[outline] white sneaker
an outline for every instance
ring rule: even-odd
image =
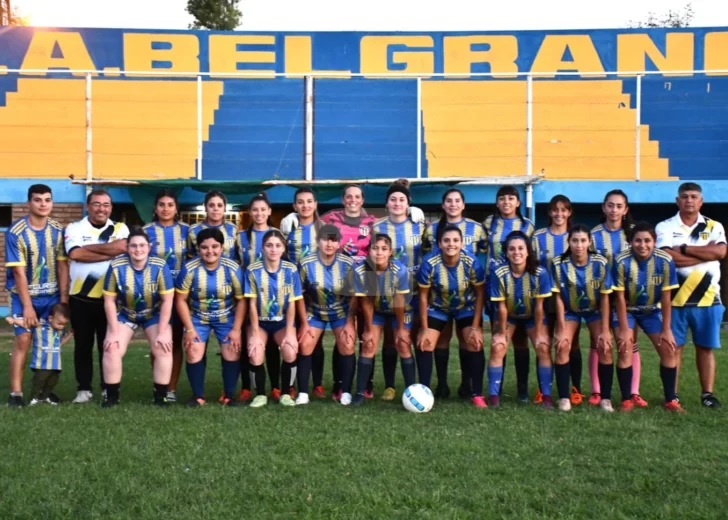
[[[346,406],[350,405],[352,400],[352,395],[349,393],[342,393],[340,401],[340,404]]]
[[[34,398],[29,402],[29,406],[34,406],[42,403],[43,401],[39,399],[35,398]]]
[[[606,412],[610,413],[614,412],[614,409],[612,405],[611,400],[607,399],[602,399],[599,405],[602,410]]]
[[[558,409],[561,411],[569,411],[571,410],[571,406],[570,399],[568,398],[562,398],[558,400]]]
[[[82,404],[90,402],[93,398],[93,395],[91,391],[82,390],[77,392],[77,396],[72,402],[76,404]]]
[[[309,404],[310,402],[309,395],[306,393],[300,393],[297,397],[295,401],[296,405],[302,405]]]
[[[170,403],[175,403],[177,402],[176,395],[176,391],[168,391],[166,396],[166,400]]]

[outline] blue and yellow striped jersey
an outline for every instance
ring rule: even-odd
[[[377,234],[386,234],[392,239],[392,257],[397,260],[406,267],[412,277],[414,276],[422,261],[422,241],[425,228],[425,224],[421,223],[416,223],[408,219],[401,223],[394,223],[387,217],[374,221],[371,234],[372,238]]]
[[[173,278],[177,276],[187,258],[187,242],[190,230],[190,226],[182,222],[177,222],[170,226],[163,226],[155,221],[144,226],[144,230],[149,236],[151,243],[151,248],[150,255],[155,256],[164,260],[172,273]]]
[[[142,323],[151,318],[158,312],[161,305],[160,295],[173,293],[174,289],[174,282],[170,271],[164,260],[156,257],[149,257],[144,268],[139,271],[132,266],[129,254],[125,254],[112,261],[104,280],[103,294],[116,297],[118,313],[133,323]]]
[[[316,222],[306,225],[300,225],[291,231],[287,238],[288,258],[290,262],[297,264],[307,255],[317,250]]]
[[[353,277],[354,269],[353,260],[348,256],[342,253],[337,253],[331,265],[324,264],[318,253],[308,254],[301,262],[299,271],[307,312],[312,316],[324,322],[336,321],[347,317],[351,298],[354,294],[354,286]]]
[[[63,228],[56,220],[49,219],[43,230],[34,230],[30,225],[27,216],[13,222],[5,235],[5,264],[7,269],[6,280],[6,287],[9,292],[17,294],[17,288],[12,267],[25,267],[29,293],[30,297],[54,295],[60,291],[58,284],[58,261],[68,261],[65,253]]]
[[[679,287],[675,265],[671,256],[661,250],[655,250],[650,258],[643,261],[637,260],[629,249],[619,254],[615,260],[612,273],[615,291],[624,291],[626,303],[629,311],[634,313],[645,312],[651,312],[660,307],[662,292],[671,290]]]
[[[201,230],[208,228],[215,228],[220,229],[224,238],[223,251],[222,256],[237,262],[241,262],[238,256],[237,236],[238,230],[234,224],[226,222],[218,226],[210,226],[203,221],[190,228],[187,241],[187,256],[191,259],[198,255],[197,244],[197,236]]]
[[[382,273],[377,273],[376,268],[367,261],[358,264],[355,269],[354,281],[356,297],[372,297],[375,312],[385,314],[393,314],[395,306],[395,295],[400,294],[405,295],[405,311],[411,310],[410,282],[406,266],[392,257],[386,270]]]
[[[251,236],[249,241],[245,230],[239,232],[237,242],[237,246],[238,250],[237,255],[241,263],[244,268],[254,263],[262,260],[263,256],[262,250],[263,248],[263,238],[267,232],[274,228],[269,228],[265,230],[251,230]]]
[[[65,334],[63,330],[55,330],[47,320],[40,320],[39,325],[33,330],[31,359],[30,364],[30,369],[49,370],[62,370],[61,347],[61,342]]]
[[[282,260],[278,270],[272,273],[267,270],[263,261],[254,262],[247,270],[245,279],[244,292],[246,298],[255,299],[257,308],[259,321],[285,321],[289,305],[302,298],[302,293],[300,277],[296,266],[292,263]]]
[[[483,224],[471,219],[465,218],[456,223],[448,223],[457,227],[461,230],[463,237],[463,250],[472,256],[485,255],[488,250],[488,238]],[[426,227],[425,234],[422,247],[425,254],[436,253],[440,251],[436,238],[439,221],[436,221]]]
[[[552,272],[552,266],[554,258],[564,253],[568,247],[568,232],[558,235],[552,234],[548,228],[543,228],[536,231],[531,239],[531,245],[539,261],[539,264],[550,273]]]
[[[217,267],[211,271],[207,269],[201,259],[195,258],[184,265],[176,281],[176,289],[179,294],[189,295],[188,299],[193,319],[201,323],[225,323],[234,321],[236,301],[244,298],[243,283],[243,270],[238,264],[227,258],[221,258]]]
[[[465,253],[461,253],[458,263],[454,266],[450,267],[445,264],[441,252],[426,259],[422,264],[417,274],[417,281],[420,288],[429,288],[429,307],[446,313],[473,309],[476,301],[476,287],[485,283],[485,270],[477,259]]]
[[[548,272],[539,265],[535,274],[525,273],[519,277],[514,276],[508,263],[497,268],[494,273],[494,278],[491,283],[490,290],[490,300],[494,302],[505,301],[508,311],[508,317],[522,319],[532,318],[534,315],[536,299],[551,297],[553,286]]]
[[[626,231],[622,228],[615,231],[608,230],[604,224],[600,224],[591,230],[592,238],[592,251],[599,254],[607,259],[610,269],[613,269],[614,261],[621,252],[630,248],[627,238]]]
[[[483,224],[488,238],[487,266],[489,271],[494,266],[506,261],[505,254],[503,250],[503,243],[508,235],[514,231],[521,231],[529,237],[533,235],[535,228],[534,224],[528,219],[516,217],[512,218],[505,218],[495,215],[491,215],[486,218]]]
[[[589,254],[587,263],[582,266],[575,265],[571,257],[563,259],[559,256],[554,258],[552,269],[553,292],[561,295],[566,311],[577,313],[585,313],[600,312],[600,295],[612,294],[612,278],[606,258],[600,255]]]

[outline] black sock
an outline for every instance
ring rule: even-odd
[[[323,385],[323,376],[325,361],[325,352],[323,346],[323,336],[317,344],[312,354],[312,365],[311,365],[314,387],[321,386]],[[300,379],[299,384],[300,386]]]
[[[433,352],[424,352],[418,349],[416,351],[417,361],[417,365],[419,376],[419,382],[429,388],[431,385],[431,381],[433,365]]]
[[[448,386],[448,370],[450,351],[448,344],[448,348],[442,349],[436,348],[434,352],[434,360],[438,382],[438,387],[443,388]]]
[[[264,365],[251,365],[251,372],[254,377],[252,378],[255,386],[257,396],[262,396],[266,395],[265,382],[266,384],[266,374]]]
[[[565,364],[555,364],[555,372],[558,394],[561,399],[570,397],[570,387],[569,383],[570,369],[570,362]]]
[[[612,386],[614,372],[614,368],[612,364],[604,364],[600,362],[598,366],[598,377],[600,384],[600,392],[602,399],[611,400]]]
[[[241,356],[240,363],[241,381],[243,390],[251,390],[250,365],[249,358],[248,358],[246,349],[244,350]]]
[[[341,384],[342,380],[341,373],[340,358],[341,356],[337,348],[334,348],[332,356],[333,387],[333,393],[336,393],[337,391],[341,391]]]
[[[352,386],[356,362],[356,358],[355,354],[345,355],[340,354],[339,358],[340,362],[340,371],[342,380],[341,383],[341,389],[343,393],[351,393]]]
[[[225,396],[230,399],[234,398],[235,391],[238,377],[238,371],[240,368],[239,362],[235,361],[227,361],[223,358],[222,363],[222,373],[223,385]]]
[[[472,393],[471,382],[472,377],[471,374],[471,370],[470,366],[468,362],[467,350],[458,348],[461,376],[461,386],[468,390],[468,393]]]
[[[299,392],[309,394],[309,379],[312,367],[313,356],[309,355],[308,356],[299,354],[298,359],[298,372],[297,370],[298,386]]]
[[[413,356],[408,358],[402,358],[401,363],[401,368],[405,384],[405,388],[415,383],[415,364]]]
[[[280,368],[281,362],[280,351],[277,346],[269,346],[271,347],[266,347],[265,356],[266,363],[272,389],[276,388],[281,389],[281,377]]]
[[[617,377],[621,392],[623,401],[631,399],[632,391],[632,383],[633,371],[632,366],[625,368],[621,368],[617,367]]]
[[[485,355],[482,350],[477,352],[468,352],[468,356],[470,360],[472,387],[472,392],[474,396],[483,396],[483,383],[485,367]]]
[[[665,399],[665,402],[670,402],[676,399],[675,385],[676,383],[677,368],[667,368],[660,364],[660,376],[662,380]]]
[[[166,397],[168,390],[168,384],[160,384],[154,383],[154,396],[155,400],[160,399],[166,398]]]
[[[582,353],[580,349],[575,349],[570,352],[569,360],[570,372],[571,377],[572,385],[576,388],[577,392],[581,393],[581,383],[583,366],[582,361]]]
[[[106,399],[111,402],[115,403],[119,403],[120,389],[120,383],[114,384],[110,384],[106,383]]]
[[[500,383],[499,392],[498,396],[502,396],[506,371],[507,361],[507,356],[503,356],[502,369],[502,375]]]
[[[363,395],[366,390],[367,385],[372,371],[373,365],[373,359],[360,356],[358,361],[357,384],[356,392]]]
[[[528,395],[528,383],[530,364],[530,351],[527,349],[518,349],[514,351],[515,359],[515,365],[517,381],[517,391],[519,397]]]
[[[296,369],[296,362],[291,363],[283,361],[281,365],[281,389],[282,393],[290,393],[293,386],[293,381],[295,380],[295,376],[294,372]]]
[[[366,387],[366,390],[371,393],[373,393],[374,386],[374,382],[373,381],[375,372],[376,360],[376,356],[375,356],[371,358],[372,360],[372,369],[369,375]],[[386,365],[384,368],[385,372],[386,370]],[[396,360],[395,358],[395,362],[396,364]]]
[[[396,371],[397,367],[398,354],[396,350],[393,346],[388,347],[384,347],[382,351],[382,360],[385,383],[385,388],[395,388]]]

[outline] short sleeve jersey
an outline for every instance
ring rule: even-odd
[[[376,221],[372,227],[372,236],[379,234],[386,234],[392,241],[392,254],[393,258],[405,266],[409,273],[411,280],[410,285],[414,287],[414,279],[417,271],[422,261],[423,250],[422,249],[422,240],[425,229],[425,223],[416,223],[409,219],[399,223],[394,223],[387,217]]]
[[[150,254],[164,260],[169,268],[173,277],[176,277],[187,259],[187,243],[190,227],[187,223],[177,222],[170,226],[163,226],[156,222],[152,222],[143,227],[149,237],[151,242],[151,250]]]
[[[29,295],[32,297],[56,295],[60,290],[58,276],[58,262],[67,260],[64,247],[64,236],[62,226],[54,220],[49,218],[43,230],[35,230],[30,226],[28,216],[13,222],[5,236],[5,256],[7,272],[6,276],[8,292],[18,294],[17,287],[12,267],[23,267],[27,278]]]
[[[371,237],[371,228],[375,221],[377,220],[375,216],[362,211],[359,217],[351,217],[347,216],[344,209],[336,209],[328,212],[320,217],[323,224],[332,224],[339,228],[342,236],[340,247],[341,252],[353,258],[354,262],[357,263],[363,260],[367,257],[369,249]]]
[[[300,278],[297,267],[292,263],[287,261],[282,261],[276,272],[269,272],[263,261],[258,261],[249,266],[246,272],[244,292],[246,298],[255,299],[259,321],[285,321],[289,306],[303,297]]]
[[[648,259],[640,261],[629,251],[624,251],[616,257],[613,269],[614,290],[624,292],[628,310],[635,313],[642,312],[652,312],[660,307],[661,296],[664,291],[669,291],[678,287],[677,275],[674,263],[670,255],[656,248],[653,253]]]
[[[243,286],[243,272],[241,267],[233,261],[227,258],[220,258],[218,266],[213,269],[208,269],[200,258],[195,258],[184,265],[176,281],[176,291],[180,294],[189,295],[188,300],[190,307],[193,321],[204,324],[215,323],[226,323],[233,322],[236,302],[244,297]]]
[[[234,224],[226,222],[218,226],[212,226],[202,222],[191,227],[188,234],[187,255],[190,259],[196,257],[199,253],[197,246],[197,236],[203,229],[212,228],[217,228],[222,232],[224,241],[223,246],[223,251],[222,256],[238,262],[241,260],[238,256],[237,237],[238,231]]]
[[[363,262],[356,266],[354,279],[356,296],[373,298],[374,311],[382,314],[393,314],[395,307],[395,298],[397,294],[410,295],[410,289],[409,278],[407,268],[397,260],[391,258],[388,267],[381,273],[377,273],[375,268],[367,261]],[[411,298],[405,297],[405,311],[411,310],[410,302]]]
[[[547,298],[551,296],[553,287],[548,271],[539,266],[534,274],[526,272],[521,276],[514,276],[509,264],[504,264],[495,270],[495,279],[491,282],[490,291],[490,300],[494,302],[505,301],[509,318],[522,319],[528,319],[533,318],[537,299]]]
[[[563,300],[566,311],[574,313],[592,313],[600,311],[601,296],[612,293],[612,277],[606,258],[595,254],[589,254],[588,260],[585,265],[576,265],[570,256],[564,259],[559,256],[554,258],[552,268],[553,292],[559,294]]]
[[[155,257],[149,257],[145,266],[141,269],[134,268],[128,255],[122,255],[112,261],[105,278],[103,293],[116,298],[117,308],[120,315],[133,323],[141,324],[148,320],[158,313],[161,306],[161,295],[173,293],[174,289],[173,278],[165,260]]]
[[[300,276],[307,312],[312,316],[324,322],[330,322],[346,318],[349,311],[350,300],[354,293],[353,273],[354,269],[352,258],[339,252],[330,264],[325,264],[321,259],[318,253],[313,253],[304,258],[300,264]]]
[[[275,228],[271,228],[264,230],[250,230],[250,241],[246,230],[238,232],[237,244],[238,252],[237,257],[244,269],[254,263],[262,260],[263,238],[267,232]]]
[[[62,370],[61,348],[61,344],[63,336],[63,331],[58,331],[51,326],[46,320],[40,320],[39,326],[33,330],[32,346],[32,350],[30,358],[30,368],[38,370]]]
[[[422,264],[417,274],[417,281],[420,288],[429,288],[428,302],[430,308],[446,313],[451,313],[474,309],[477,295],[475,288],[485,283],[485,270],[477,259],[465,253],[461,253],[460,258],[455,266],[447,266],[440,252],[426,259]]]
[[[457,227],[461,230],[463,237],[463,250],[472,256],[485,255],[488,250],[488,244],[487,235],[484,227],[481,223],[471,219],[464,218],[458,222],[448,223]],[[424,254],[437,253],[440,251],[436,238],[439,225],[439,221],[435,221],[426,228],[422,246]]]
[[[607,259],[610,270],[613,269],[614,261],[621,252],[630,248],[624,228],[620,228],[619,230],[611,231],[603,224],[600,224],[591,230],[592,238],[592,252],[599,254]]]
[[[522,231],[529,239],[533,234],[535,230],[535,226],[529,219],[516,217],[512,218],[505,218],[495,215],[491,215],[486,218],[483,224],[488,238],[488,269],[506,261],[505,255],[503,251],[503,243],[509,234],[514,231]]]
[[[554,258],[564,253],[568,246],[568,233],[557,235],[553,234],[547,227],[536,231],[531,239],[531,244],[535,254],[539,260],[539,264],[550,273],[552,272],[552,266]]]
[[[299,225],[288,234],[287,241],[287,245],[289,261],[297,265],[302,258],[317,250],[316,226],[315,222],[307,225]]]

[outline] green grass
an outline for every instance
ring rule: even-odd
[[[151,407],[151,373],[144,343],[134,343],[126,358],[121,407],[103,411],[97,404],[50,406],[0,410],[0,518],[253,518],[590,518],[717,518],[725,514],[724,482],[728,469],[728,441],[725,412],[701,409],[692,348],[687,353],[680,394],[689,414],[680,417],[660,410],[661,394],[656,355],[643,342],[643,394],[652,407],[627,414],[606,415],[585,405],[569,414],[545,411],[532,405],[518,406],[513,398],[515,378],[509,362],[503,410],[478,410],[457,399],[437,403],[429,414],[417,415],[405,412],[398,400],[393,403],[370,401],[361,409],[344,408],[329,400],[290,410],[273,404],[264,409],[225,409],[215,403],[194,411],[179,405],[165,411]],[[64,348],[65,369],[57,393],[70,400],[75,392],[71,346]],[[0,395],[7,396],[7,363],[12,337],[0,337]],[[221,386],[218,357],[208,365],[207,397],[218,396]],[[458,385],[457,356],[453,349],[451,360],[451,387]],[[182,402],[191,396],[184,372],[179,389]],[[719,377],[716,392],[728,400],[726,378]],[[726,370],[728,354],[718,352],[719,375]],[[378,389],[382,389],[380,362],[376,368]],[[25,377],[26,396],[31,377]]]

